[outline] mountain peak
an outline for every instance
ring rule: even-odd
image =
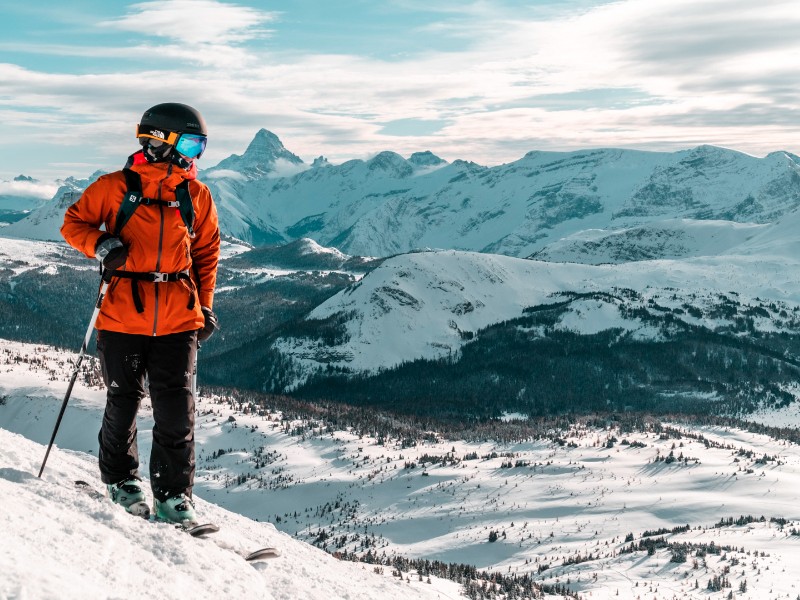
[[[412,168],[408,162],[400,155],[391,151],[382,151],[366,162],[370,171],[379,171],[387,173],[397,177],[404,177],[412,174]]]
[[[277,135],[262,127],[256,134],[248,146],[245,155],[255,152],[262,152],[263,150],[267,150],[279,153],[286,150],[284,146]]]
[[[303,162],[300,158],[286,149],[278,136],[266,129],[263,128],[258,131],[253,139],[248,146],[241,158],[249,158],[255,161],[262,162],[262,161],[273,162],[279,158],[285,159],[292,163],[299,164]]]
[[[276,163],[284,161],[292,165],[303,165],[303,160],[285,148],[278,136],[266,129],[262,128],[256,134],[242,155],[235,154],[225,159],[218,164],[214,169],[228,169],[238,171],[252,178],[267,175],[276,171]]]
[[[434,154],[430,151],[424,151],[422,152],[415,152],[408,158],[408,162],[418,167],[425,167],[438,166],[446,163],[447,162]]]
[[[323,168],[331,166],[330,162],[322,155],[316,158],[315,158],[312,164],[312,168]]]

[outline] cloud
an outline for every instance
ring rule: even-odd
[[[306,164],[296,164],[282,158],[277,158],[272,165],[272,170],[269,174],[269,178],[275,178],[290,177],[305,171],[311,168]]]
[[[403,52],[387,60],[348,52],[347,39],[340,54],[322,53],[292,47],[283,20],[291,17],[244,6],[208,0],[176,0],[133,4],[125,15],[101,24],[142,38],[131,47],[39,45],[39,52],[92,56],[134,57],[148,68],[138,69],[130,61],[118,72],[88,74],[48,73],[0,63],[0,148],[6,139],[62,153],[99,166],[115,166],[124,150],[135,150],[131,130],[145,107],[171,99],[199,107],[209,123],[211,138],[203,167],[243,150],[261,126],[276,132],[291,150],[307,159],[324,153],[333,163],[390,149],[405,155],[426,148],[450,160],[462,158],[488,164],[511,161],[534,149],[570,149],[605,146],[672,149],[712,142],[758,155],[795,146],[793,129],[800,93],[792,83],[800,79],[800,15],[793,0],[771,0],[757,5],[745,0],[625,0],[591,4],[586,0],[541,3],[481,2],[430,4],[415,0],[394,0],[390,6],[417,10],[429,5],[437,21],[423,20]],[[454,50],[426,50],[424,35],[444,34],[468,41]],[[88,137],[93,141],[90,148],[75,142]],[[260,43],[271,35],[269,48]]]
[[[213,169],[208,171],[201,171],[202,175],[204,179],[217,179],[221,178],[237,180],[243,182],[247,181],[247,177],[243,174],[237,171],[226,169]]]
[[[218,46],[227,44],[242,43],[268,34],[269,30],[262,28],[264,24],[274,21],[277,17],[277,13],[260,11],[249,7],[209,0],[159,0],[134,4],[130,13],[123,17],[103,22],[99,25],[149,36],[155,36],[176,40],[189,46],[206,45]]]
[[[44,183],[36,181],[0,181],[0,195],[37,198],[39,199],[48,200],[54,196],[58,189],[58,185]]]
[[[143,38],[159,38],[167,41],[141,43],[126,48],[129,58],[134,59],[151,56],[207,67],[229,70],[241,70],[253,63],[255,57],[246,44],[271,35],[272,31],[263,26],[277,20],[279,13],[263,11],[240,5],[220,2],[216,0],[161,0],[133,4],[125,16],[99,23],[100,27],[132,32]]]

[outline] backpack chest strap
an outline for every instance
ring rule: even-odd
[[[158,205],[173,208],[180,208],[180,201],[170,201],[158,199],[142,197],[142,196],[135,193],[128,192],[124,201],[137,203],[141,205]]]
[[[195,238],[194,226],[194,209],[190,193],[188,180],[183,180],[175,189],[175,201],[170,201],[143,197],[141,179],[138,173],[127,168],[122,170],[126,180],[127,190],[120,205],[115,222],[115,235],[119,236],[121,231],[140,205],[157,205],[178,209],[181,218],[187,228],[190,238]]]

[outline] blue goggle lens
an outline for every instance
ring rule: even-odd
[[[193,134],[182,134],[179,138],[175,145],[175,149],[181,154],[191,159],[198,158],[201,156],[205,149],[207,142],[207,137],[205,136]]]

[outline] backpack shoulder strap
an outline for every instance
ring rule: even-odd
[[[182,219],[186,227],[191,238],[195,238],[195,233],[193,228],[194,222],[194,210],[189,188],[189,180],[183,180],[175,189],[176,200],[180,203],[178,207]]]
[[[176,203],[143,198],[141,180],[139,174],[130,169],[126,168],[122,171],[126,180],[127,190],[124,196],[116,218],[114,235],[119,236],[122,229],[132,216],[138,207],[142,204],[160,204],[170,206],[177,206],[178,210],[191,238],[195,238],[194,226],[194,210],[189,188],[189,180],[183,180],[175,189]]]
[[[130,169],[126,168],[122,170],[126,180],[127,190],[123,198],[116,218],[114,235],[119,236],[122,229],[131,217],[142,201],[142,188],[140,176],[135,172]]]

